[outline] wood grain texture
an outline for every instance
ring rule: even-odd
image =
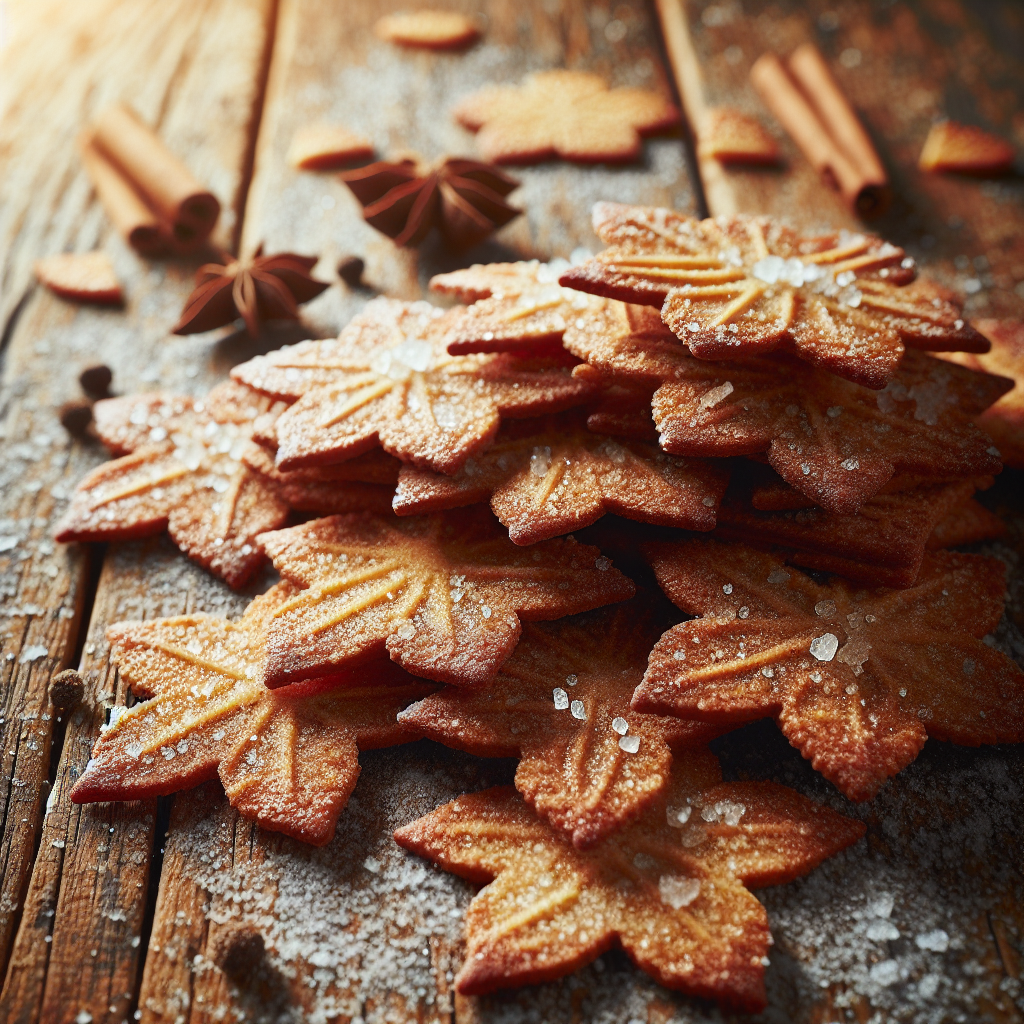
[[[116,390],[190,389],[209,355],[210,341],[169,341],[166,335],[189,291],[196,263],[143,263],[111,231],[70,146],[75,132],[93,111],[117,98],[128,98],[203,179],[212,183],[228,210],[241,207],[265,67],[272,0],[182,2],[106,4],[103,8],[42,3],[22,28],[28,37],[5,56],[4,148],[0,152],[4,187],[16,188],[0,207],[4,225],[23,232],[7,236],[4,294],[16,285],[26,261],[57,246],[108,251],[129,295],[124,310],[81,308],[34,288],[9,326],[0,395],[5,442],[0,513],[5,546],[0,561],[3,613],[3,817],[0,821],[0,959],[8,976],[1,1004],[18,1020],[73,1020],[81,998],[98,1014],[119,1014],[134,999],[136,948],[120,945],[115,933],[140,921],[119,904],[110,905],[102,880],[122,874],[130,887],[135,856],[144,880],[150,852],[136,815],[114,809],[108,822],[70,814],[65,793],[103,718],[93,707],[70,723],[43,836],[43,803],[48,793],[52,729],[47,689],[50,673],[72,660],[87,583],[87,551],[55,544],[49,537],[77,480],[104,456],[98,444],[71,441],[56,420],[59,403],[78,394],[77,375],[84,366],[102,360],[114,369]],[[197,108],[216,112],[217,130],[209,133],[195,118]],[[32,229],[36,217],[60,238]],[[100,597],[98,608],[112,609],[117,600]],[[221,228],[226,243],[231,237],[230,216]],[[8,962],[18,922],[17,954]],[[88,671],[100,671],[87,655]],[[42,854],[32,866],[36,842]]]

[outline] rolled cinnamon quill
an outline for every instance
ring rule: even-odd
[[[165,255],[174,249],[171,236],[163,227],[158,217],[145,203],[129,182],[96,146],[91,131],[85,131],[79,138],[79,150],[91,181],[102,204],[119,232],[139,254],[146,256]]]
[[[891,196],[885,171],[867,135],[817,50],[809,43],[796,50],[790,61],[792,76],[774,54],[766,53],[756,61],[750,72],[751,80],[762,99],[816,169],[831,180],[851,207],[863,218],[880,216],[888,206]]]
[[[126,105],[119,104],[102,112],[93,125],[93,144],[122,174],[154,213],[173,239],[178,249],[189,249],[201,245],[213,230],[220,212],[220,203],[167,148],[160,138]]]

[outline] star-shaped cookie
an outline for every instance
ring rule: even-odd
[[[465,917],[467,955],[454,986],[465,996],[552,980],[588,963],[614,945],[621,945],[633,961],[661,984],[744,1012],[765,1007],[764,966],[771,939],[765,909],[747,889],[786,882],[802,875],[863,836],[865,826],[770,781],[723,783],[715,757],[699,749],[677,755],[669,784],[641,818],[592,850],[577,851],[563,832],[537,816],[511,786],[464,795],[396,831],[396,843],[484,887],[472,900]]]
[[[613,304],[598,312],[584,314],[565,331],[564,346],[612,379],[655,387],[652,409],[663,449],[673,454],[718,457],[766,453],[769,463],[786,482],[829,512],[851,515],[899,469],[929,477],[972,477],[999,473],[1001,461],[989,438],[973,425],[973,419],[1013,386],[1009,379],[974,371],[910,350],[884,390],[868,389],[785,355],[714,362],[695,358],[636,306]]]
[[[431,278],[431,289],[444,294],[455,294],[472,304],[451,314],[444,341],[450,353],[545,350],[559,345],[567,325],[583,311],[602,307],[604,300],[577,290],[561,287],[558,283],[559,275],[571,265],[566,260],[547,263],[535,261],[506,264],[478,265]]]
[[[129,708],[117,708],[95,745],[90,762],[71,793],[73,802],[142,799],[187,788],[219,775],[232,806],[262,826],[319,846],[329,841],[359,774],[358,751],[414,740],[418,734],[395,721],[400,709],[430,692],[432,686],[408,675],[386,660],[370,664],[351,674],[309,681],[285,691],[269,691],[260,680],[260,643],[273,609],[295,596],[296,587],[283,582],[252,602],[241,619],[234,622],[204,615],[111,625],[107,635],[114,647],[114,661],[136,695],[147,699]]]
[[[517,548],[487,509],[479,507],[404,519],[357,514],[326,518],[261,536],[261,544],[283,576],[306,589],[275,610],[268,625],[265,680],[273,687],[343,669],[386,653],[411,673],[451,684],[478,684],[491,679],[518,643],[522,620],[554,619],[630,598],[636,589],[597,549],[566,539],[546,541],[527,549]]]
[[[172,540],[193,559],[237,588],[245,583],[264,560],[254,538],[285,523],[289,506],[273,482],[250,468],[242,459],[258,417],[277,414],[272,402],[250,390],[230,382],[220,386],[202,401],[160,393],[104,400],[94,406],[96,431],[115,453],[131,453],[93,469],[81,482],[55,534],[61,542],[127,540],[168,530]]]
[[[806,237],[771,219],[734,216],[699,220],[662,209],[599,203],[594,210],[595,230],[611,248],[562,275],[561,283],[601,295],[660,308],[662,319],[695,356],[702,359],[731,359],[785,350],[813,365],[870,388],[882,388],[893,377],[906,347],[917,349],[987,351],[989,343],[967,323],[951,296],[930,285],[916,283],[913,262],[902,250],[872,235],[843,233]]]
[[[304,342],[251,360],[231,371],[235,378],[274,398],[297,399],[276,421],[277,466],[283,470],[344,461],[377,446],[413,464],[451,474],[493,440],[501,417],[527,417],[557,411],[582,402],[593,393],[593,386],[571,376],[572,359],[565,353],[529,359],[510,354],[449,356],[443,340],[451,315],[429,305],[381,298],[372,300],[336,339]]]
[[[676,126],[680,116],[675,106],[657,92],[633,88],[609,89],[607,82],[598,75],[568,70],[552,70],[529,75],[520,86],[490,85],[459,102],[453,111],[456,121],[477,134],[476,145],[485,159],[499,163],[532,163],[556,157],[587,163],[634,160],[641,155],[642,136]]]
[[[967,502],[977,488],[991,486],[991,478],[923,482],[910,489],[877,494],[863,504],[855,515],[836,515],[813,506],[770,509],[757,508],[752,502],[750,491],[738,480],[719,510],[716,537],[762,546],[774,546],[790,563],[841,574],[848,579],[874,586],[909,587],[916,581],[934,530],[953,510]],[[803,497],[797,492],[789,492],[797,499]]]
[[[1001,562],[984,556],[939,552],[925,557],[916,585],[902,590],[860,588],[837,577],[824,586],[773,556],[738,544],[702,539],[649,545],[645,550],[664,591],[684,611],[702,616],[669,629],[651,652],[649,668],[632,704],[636,710],[730,724],[773,714],[790,742],[851,800],[872,798],[886,780],[914,760],[928,736],[968,745],[1024,740],[1024,673],[1012,660],[980,639],[996,627],[1004,610],[1005,570]]]
[[[515,785],[538,814],[566,833],[580,850],[592,847],[641,813],[668,782],[673,747],[705,742],[717,735],[708,724],[630,712],[629,702],[646,669],[650,649],[671,620],[645,595],[630,601],[557,622],[527,624],[518,647],[491,684],[481,689],[448,687],[404,710],[398,720],[429,738],[479,756],[520,757]]]
[[[271,481],[290,508],[297,511],[326,515],[360,511],[385,512],[390,509],[394,490],[393,483],[365,481],[364,476],[382,477],[392,468],[378,459],[366,457],[380,455],[392,462],[397,462],[377,448],[364,455],[337,465],[308,467],[285,472],[277,468],[273,452],[260,444],[251,441],[243,453],[243,460],[247,466]]]
[[[491,507],[516,544],[530,544],[585,527],[608,512],[645,522],[703,531],[714,529],[717,509],[728,481],[728,471],[722,464],[668,456],[650,442],[601,436],[587,429],[584,415],[569,413],[539,421],[516,421],[503,426],[494,445],[465,463],[457,473],[448,475],[403,466],[392,507],[401,516],[467,505],[490,499]]]

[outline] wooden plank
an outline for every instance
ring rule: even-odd
[[[368,289],[332,288],[304,308],[304,322],[317,334],[333,333],[377,290],[405,298],[421,298],[429,275],[468,262],[568,255],[579,246],[597,246],[590,228],[590,205],[599,198],[618,197],[695,209],[684,151],[677,137],[648,142],[643,165],[621,168],[581,168],[558,163],[514,170],[524,185],[512,198],[529,212],[477,249],[456,256],[431,243],[418,252],[401,250],[365,224],[354,198],[333,175],[296,173],[284,159],[295,128],[314,120],[335,120],[372,137],[381,155],[412,147],[427,156],[474,153],[472,136],[452,122],[446,111],[462,96],[493,80],[518,81],[526,71],[565,64],[599,70],[615,83],[668,89],[650,16],[643,5],[532,4],[515,8],[494,0],[484,6],[489,26],[484,43],[462,55],[409,53],[378,42],[371,28],[382,12],[403,6],[398,0],[376,6],[331,0],[285,0],[280,9],[275,49],[242,238],[243,251],[263,241],[268,251],[288,249],[321,254],[319,275],[327,278],[339,256],[352,252],[366,259]],[[366,770],[333,844],[317,852],[278,836],[249,830],[204,791],[177,797],[153,928],[154,943],[175,950],[173,959],[150,947],[139,1004],[143,1021],[204,1021],[251,1010],[253,999],[264,998],[340,1018],[441,1021],[472,1019],[476,1003],[453,997],[450,977],[459,966],[459,904],[469,893],[463,883],[413,866],[390,842],[390,832],[415,812],[400,806],[400,794],[424,789],[424,777],[436,782],[416,803],[416,814],[462,791],[465,776],[507,779],[507,766],[475,766],[472,760],[425,745],[361,757]],[[242,920],[255,925],[267,938],[269,953],[261,987],[228,985],[214,963],[217,932]],[[263,338],[253,345],[234,338],[224,355],[239,361],[269,343]],[[296,914],[294,876],[303,878],[313,908],[308,915]],[[424,896],[437,896],[444,913],[424,912]],[[627,27],[625,39],[606,27],[617,19]],[[411,872],[424,878],[417,890],[402,881]]]
[[[581,167],[559,162],[509,169],[523,184],[508,199],[526,211],[488,241],[464,253],[451,253],[433,239],[418,251],[401,249],[361,220],[360,208],[348,189],[332,174],[296,173],[285,157],[296,128],[320,120],[340,123],[372,139],[381,159],[411,149],[430,159],[445,155],[475,156],[473,135],[455,123],[448,112],[460,99],[490,82],[518,82],[527,72],[561,65],[596,71],[616,85],[641,86],[670,93],[671,86],[660,60],[654,25],[645,6],[637,0],[630,4],[565,2],[520,4],[456,2],[438,5],[472,12],[481,8],[489,27],[482,42],[462,55],[402,51],[378,41],[371,30],[378,17],[402,3],[359,4],[313,0],[302,4],[282,3],[275,51],[242,240],[243,251],[263,241],[270,252],[289,248],[320,254],[319,275],[328,277],[341,255],[356,254],[366,261],[365,281],[371,288],[398,298],[420,298],[431,275],[473,262],[569,256],[576,247],[599,245],[589,226],[592,203],[612,197],[696,209],[685,154],[675,136],[648,141],[642,165]],[[306,321],[323,331],[335,331],[357,311],[372,292],[337,287],[306,306]],[[627,34],[611,43],[604,30],[616,18]]]
[[[273,0],[181,2],[108,5],[101,10],[75,5],[44,5],[35,32],[46,28],[45,42],[20,48],[20,82],[6,84],[16,99],[8,102],[3,170],[20,183],[18,196],[38,195],[49,220],[66,228],[65,243],[87,249],[99,244],[110,254],[129,294],[124,311],[91,309],[64,303],[36,289],[11,328],[1,394],[7,443],[0,511],[5,533],[19,540],[1,556],[5,602],[4,779],[5,799],[0,886],[0,957],[8,974],[0,1004],[13,1020],[71,1020],[81,1010],[99,1020],[134,999],[136,948],[120,943],[120,934],[140,923],[134,910],[148,863],[152,821],[132,809],[82,818],[65,797],[101,723],[107,671],[86,653],[90,704],[70,721],[44,836],[40,839],[50,762],[49,674],[72,659],[87,580],[87,552],[56,545],[48,538],[76,481],[104,456],[97,445],[70,442],[57,421],[55,407],[78,391],[76,376],[84,365],[103,360],[114,369],[117,390],[142,390],[158,381],[172,390],[193,387],[210,342],[165,339],[190,287],[196,261],[145,264],[113,236],[70,147],[76,129],[99,108],[120,97],[129,99],[222,199],[227,215],[216,237],[228,245],[234,232],[231,211],[241,207],[264,78]],[[20,175],[22,150],[29,165],[38,157],[38,124],[54,125],[44,148],[54,168],[40,171],[38,189]],[[207,105],[218,113],[217,132],[204,133],[193,112]],[[30,232],[14,248],[49,245],[52,240]],[[100,596],[105,623],[121,596],[113,586],[109,601]],[[20,256],[10,254],[4,271],[17,279]],[[52,54],[62,55],[70,70],[51,64]],[[33,847],[38,840],[41,852],[33,870]],[[16,949],[10,948],[20,918]],[[26,51],[42,54],[35,63]]]

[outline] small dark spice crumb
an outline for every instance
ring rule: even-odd
[[[233,980],[245,979],[261,966],[265,957],[265,947],[262,935],[254,929],[246,927],[235,927],[222,934],[215,944],[213,960],[227,976]]]
[[[50,697],[55,709],[62,713],[71,712],[81,701],[84,694],[84,682],[80,674],[76,670],[68,669],[60,672],[51,677],[50,686]]]
[[[84,392],[92,398],[99,399],[108,396],[113,376],[111,368],[104,364],[95,364],[84,369],[79,376],[80,384]]]
[[[58,411],[60,421],[69,434],[75,437],[84,437],[92,420],[92,403],[87,400],[72,400],[61,405]]]
[[[337,266],[337,272],[340,278],[350,287],[354,287],[360,284],[365,267],[365,263],[360,257],[349,255],[341,258]]]

